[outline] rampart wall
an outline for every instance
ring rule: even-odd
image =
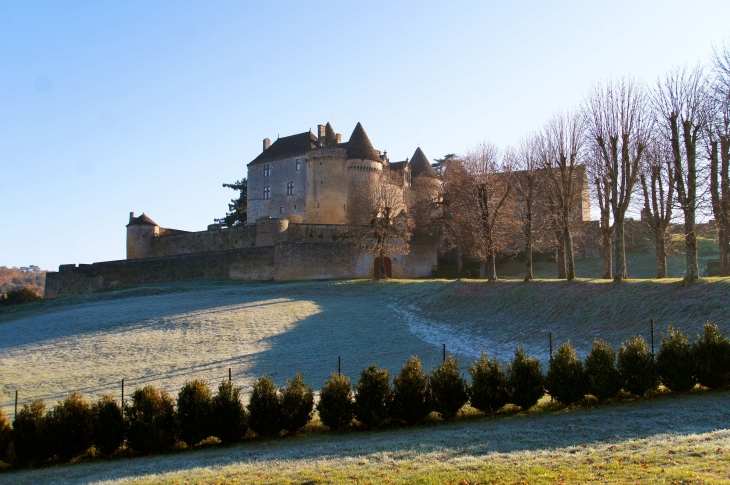
[[[150,256],[155,257],[223,250],[247,248],[255,245],[256,229],[254,225],[247,225],[232,228],[166,235],[162,235],[150,239]]]

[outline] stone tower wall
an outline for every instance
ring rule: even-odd
[[[377,186],[381,182],[381,178],[383,167],[382,162],[378,161],[354,159],[348,159],[346,163],[347,177],[347,217],[348,223],[354,224],[363,223],[362,216],[358,210],[362,205],[358,203],[358,199]]]
[[[127,259],[147,258],[153,256],[152,251],[152,242],[159,234],[160,230],[159,226],[147,225],[129,225],[127,228]]]
[[[293,215],[304,218],[306,213],[307,175],[307,166],[304,155],[259,163],[248,168],[248,220],[254,222],[262,217],[288,218]],[[264,199],[264,187],[269,187],[271,195],[270,199]],[[287,187],[289,183],[293,183],[293,194],[288,194]],[[299,168],[297,171],[297,161],[299,161]],[[269,169],[266,176],[267,165]]]
[[[306,156],[307,168],[307,179],[306,212],[303,217],[303,223],[310,224],[346,224],[347,178],[345,166],[346,160],[346,150],[339,148],[322,148],[311,152]]]

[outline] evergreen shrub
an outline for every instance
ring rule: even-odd
[[[621,381],[619,373],[616,367],[616,360],[617,354],[614,348],[605,342],[596,340],[590,352],[586,357],[584,366],[587,380],[587,393],[592,395],[601,401],[614,397],[621,389]]]
[[[465,403],[468,401],[467,384],[460,372],[459,365],[459,360],[450,355],[446,360],[430,373],[429,378],[429,385],[431,404],[432,409],[440,413],[443,419],[452,419]]]
[[[248,406],[249,424],[250,429],[261,437],[268,437],[278,435],[281,431],[283,427],[282,420],[282,412],[280,398],[276,387],[274,383],[268,376],[264,376],[255,381],[253,387]]]
[[[509,388],[507,377],[501,364],[497,363],[496,356],[491,362],[488,358],[487,354],[483,351],[480,360],[475,361],[473,365],[468,369],[471,376],[471,384],[468,388],[469,397],[471,406],[487,414],[493,414],[509,402]]]
[[[362,371],[355,390],[355,418],[367,426],[372,427],[376,427],[389,417],[389,410],[392,404],[393,396],[393,392],[390,383],[389,373],[387,369],[378,369],[377,365],[373,364]]]
[[[12,429],[11,422],[0,408],[0,461],[4,461],[7,462],[7,458],[6,454],[10,443],[12,440]]]
[[[202,380],[192,380],[185,383],[178,393],[177,402],[177,420],[179,428],[179,438],[191,447],[211,435],[211,420],[212,394],[208,384]]]
[[[333,430],[340,429],[350,424],[353,418],[354,411],[352,390],[349,377],[332,372],[330,378],[326,380],[324,385],[320,392],[319,402],[317,408],[321,422]]]
[[[582,363],[570,342],[568,342],[559,346],[550,361],[549,368],[545,380],[545,387],[551,397],[566,405],[571,405],[583,399],[586,392],[586,378]]]
[[[618,356],[617,365],[623,389],[634,395],[642,396],[648,391],[656,388],[657,384],[657,380],[654,362],[651,350],[646,343],[642,336],[637,335],[621,346]]]
[[[240,399],[241,388],[234,386],[230,381],[222,381],[218,388],[218,393],[212,398],[211,409],[211,433],[224,443],[233,443],[241,440],[246,433],[248,427],[246,410]]]
[[[122,409],[115,399],[109,395],[102,395],[100,399],[92,405],[93,429],[93,440],[96,447],[105,455],[111,455],[123,445],[125,429],[124,417]]]
[[[136,389],[131,397],[132,403],[124,408],[127,431],[127,442],[131,449],[143,454],[168,450],[173,447],[176,442],[176,421],[174,401],[166,391],[157,389],[150,385]]]
[[[510,361],[508,371],[508,381],[511,399],[512,403],[520,407],[524,410],[528,410],[537,403],[540,398],[544,395],[544,377],[540,362],[535,358],[528,358],[525,353],[522,344],[516,350],[513,359]]]
[[[706,323],[701,334],[693,345],[692,350],[694,374],[701,385],[714,389],[721,388],[730,383],[730,340],[721,333],[716,325],[712,323]]]
[[[12,437],[16,455],[19,464],[28,466],[45,459],[47,456],[43,433],[45,424],[45,404],[41,401],[33,401],[30,405],[26,404],[19,410],[13,422],[13,433]]]
[[[421,363],[418,357],[412,356],[406,363],[399,374],[394,378],[393,387],[393,408],[392,413],[394,417],[403,421],[410,425],[415,424],[424,419],[431,411],[429,396],[429,386],[428,377],[423,372]]]
[[[696,382],[694,375],[692,348],[688,337],[679,330],[669,326],[667,334],[662,333],[662,343],[656,359],[656,369],[658,376],[663,384],[670,390],[674,392],[684,392],[690,390],[695,386]]]
[[[50,456],[56,455],[63,460],[68,460],[86,451],[93,444],[93,424],[91,407],[79,392],[74,392],[63,401],[59,403],[47,414],[44,433]]]
[[[312,416],[314,408],[314,390],[306,384],[300,371],[292,381],[287,381],[287,385],[280,390],[282,413],[282,420],[283,428],[291,433],[296,433],[308,423]]]

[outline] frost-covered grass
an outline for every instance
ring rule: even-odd
[[[439,364],[442,344],[462,359],[462,370],[484,349],[506,362],[518,344],[524,343],[528,352],[547,360],[549,331],[553,332],[555,345],[570,338],[582,356],[588,352],[594,338],[602,338],[616,346],[636,332],[649,337],[649,318],[655,318],[659,345],[659,332],[671,322],[694,336],[708,320],[716,322],[724,332],[730,330],[730,279],[710,278],[683,289],[677,280],[633,280],[620,284],[595,280],[569,282],[548,280],[526,284],[515,281],[494,283],[429,280],[376,282],[348,281],[285,283],[209,282],[159,285],[28,304],[0,314],[0,406],[11,415],[15,389],[19,390],[21,404],[36,398],[47,401],[49,405],[77,389],[92,399],[105,391],[119,395],[121,378],[125,379],[128,396],[135,387],[149,383],[176,393],[185,380],[202,377],[214,386],[233,369],[234,381],[248,389],[253,379],[267,373],[280,385],[300,371],[312,386],[318,389],[343,356],[343,372],[356,379],[362,368],[374,362],[396,373],[410,355],[420,355],[426,369]]]
[[[252,441],[234,446],[205,448],[194,451],[125,460],[98,461],[0,474],[0,483],[27,484],[55,483],[142,484],[361,483],[525,483],[579,483],[596,480],[602,483],[728,483],[730,476],[730,391],[702,392],[579,409],[556,409],[549,406],[526,415],[509,414],[492,418],[476,417],[412,428],[399,428],[368,432],[312,433],[301,436],[264,441]]]

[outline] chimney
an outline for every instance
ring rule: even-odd
[[[338,133],[336,135],[336,143],[338,144],[342,143],[342,135]]]
[[[263,138],[263,151],[267,150],[270,146],[270,140],[269,138],[265,138],[264,140]]]
[[[130,224],[134,219],[134,212],[130,212],[129,221]]]
[[[321,146],[325,144],[325,126],[323,125],[318,125],[318,138],[320,146]]]

